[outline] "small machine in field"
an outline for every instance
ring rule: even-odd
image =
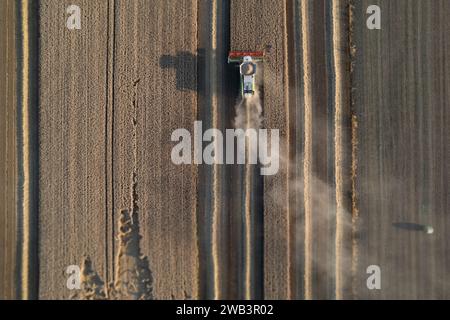
[[[241,94],[243,98],[247,98],[253,96],[256,91],[255,84],[255,80],[257,69],[257,62],[263,61],[264,56],[264,52],[260,51],[251,51],[253,52],[245,51],[230,51],[228,58],[228,63],[239,63],[240,74],[241,78],[240,82],[241,88]]]

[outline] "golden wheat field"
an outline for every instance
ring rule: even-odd
[[[0,0],[0,299],[157,299],[301,300],[306,299],[450,299],[450,105],[450,1],[444,0],[81,0]]]

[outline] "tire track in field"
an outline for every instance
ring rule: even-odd
[[[219,164],[214,163],[212,167],[213,183],[212,198],[213,206],[212,204],[211,235],[211,251],[214,280],[213,285],[214,299],[221,299],[222,295],[220,277],[221,273],[220,256],[220,252],[219,248],[220,244],[220,237],[221,227],[220,223],[222,196],[221,198],[219,183]],[[211,122],[212,128],[219,128],[218,117],[219,109],[218,101],[217,82],[219,77],[217,69],[217,42],[218,30],[222,27],[217,25],[218,17],[221,14],[217,12],[218,8],[217,0],[213,0],[211,4],[212,5],[211,12],[211,50],[212,52],[210,68],[210,80],[211,103],[212,117]],[[215,150],[218,150],[219,146],[215,137],[214,139],[214,146]]]
[[[304,181],[303,182],[304,187],[303,191],[304,195],[304,279],[304,298],[308,300],[312,298],[312,268],[313,264],[312,249],[312,213],[311,190],[311,178],[312,146],[312,102],[311,73],[310,38],[309,25],[310,27],[309,16],[309,1],[301,1],[302,34],[303,64],[304,102],[304,147],[303,170]]]
[[[19,205],[18,210],[18,277],[19,284],[18,295],[20,299],[36,299],[38,292],[38,275],[37,239],[38,181],[38,166],[37,109],[37,63],[38,59],[37,44],[37,6],[33,1],[23,0],[18,4],[19,16],[19,68],[19,76],[18,137],[18,201]]]
[[[115,77],[114,72],[115,68],[114,63],[114,53],[116,49],[115,21],[116,11],[116,0],[108,0],[108,19],[107,24],[108,26],[106,64],[107,62],[106,85],[105,128],[105,194],[105,259],[105,279],[106,283],[112,282],[115,271],[115,265],[114,261],[115,253],[115,233],[114,208],[114,177],[113,173],[114,163],[114,84]]]
[[[343,140],[343,109],[346,102],[344,95],[343,78],[342,80],[344,70],[343,59],[343,50],[346,46],[341,42],[343,29],[341,23],[341,15],[342,5],[341,1],[337,0],[332,2],[332,29],[334,73],[334,119],[335,175],[336,202],[335,259],[335,291],[335,299],[342,299],[343,292],[342,291],[344,285],[343,280],[343,260],[344,216],[344,181],[345,177],[343,172],[344,168],[343,155],[344,151]]]
[[[359,222],[358,195],[357,183],[358,165],[358,160],[357,156],[358,148],[358,119],[355,113],[355,99],[354,92],[356,84],[354,77],[355,61],[356,51],[354,33],[355,6],[353,0],[350,0],[348,7],[348,42],[350,54],[350,72],[349,76],[350,88],[350,99],[351,125],[351,209],[351,238],[352,244],[351,255],[352,253],[351,262],[351,286],[352,298],[356,298],[358,294],[358,278],[359,248],[359,230],[358,226]]]
[[[240,167],[242,171],[241,181],[244,185],[242,205],[242,211],[243,249],[243,264],[241,269],[243,276],[242,297],[247,300],[256,299],[263,295],[258,284],[258,275],[261,273],[262,267],[259,261],[262,239],[258,236],[262,228],[262,222],[257,218],[261,211],[258,207],[261,180],[260,176],[259,165],[251,164],[250,159],[252,152],[257,152],[256,144],[258,143],[258,138],[254,138],[250,136],[246,136],[246,142],[245,155],[246,163]],[[255,97],[244,99],[240,104],[238,108],[245,108],[245,121],[242,129],[260,129],[262,108],[259,92]],[[240,128],[237,122],[235,127]],[[238,119],[239,115],[235,118]]]
[[[287,122],[286,139],[289,145],[286,149],[286,157],[288,160],[286,164],[286,187],[287,199],[286,203],[287,221],[287,235],[286,239],[287,243],[287,288],[286,297],[293,300],[295,293],[294,279],[296,274],[295,263],[295,223],[294,210],[291,211],[291,187],[290,182],[292,179],[291,167],[295,167],[295,163],[291,163],[293,158],[293,148],[292,144],[295,144],[295,135],[293,143],[291,135],[293,119],[294,115],[291,111],[293,94],[290,89],[290,87],[294,79],[289,71],[289,64],[285,62],[283,71],[284,83],[284,103]],[[291,1],[285,1],[283,9],[284,12],[283,17],[284,32],[283,43],[283,53],[287,61],[293,58],[292,64],[295,65],[295,59],[293,55],[293,46],[295,45],[293,35],[293,2]]]

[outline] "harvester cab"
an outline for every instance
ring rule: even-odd
[[[262,62],[264,57],[264,53],[260,51],[255,52],[241,51],[230,51],[228,58],[228,63],[239,63],[240,76],[240,80],[241,94],[243,98],[248,98],[254,95],[256,91],[255,83],[257,68],[257,62]]]

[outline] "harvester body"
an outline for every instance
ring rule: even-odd
[[[252,96],[256,93],[256,87],[255,83],[257,68],[257,62],[263,61],[264,53],[262,52],[235,51],[234,51],[231,51],[228,57],[228,63],[239,63],[240,76],[240,80],[241,94],[243,98],[248,98]]]

